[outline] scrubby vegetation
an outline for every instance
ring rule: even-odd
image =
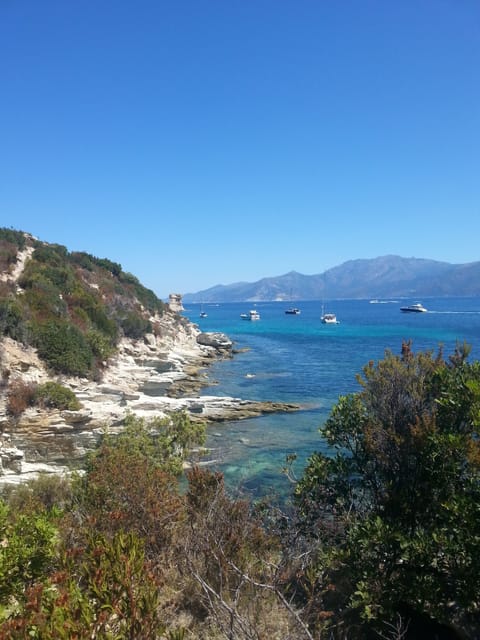
[[[23,232],[11,229],[4,228],[0,228],[0,271],[8,271],[12,265],[16,262],[18,251],[24,249],[26,242],[26,237]]]
[[[441,353],[413,353],[407,343],[399,356],[387,352],[383,361],[366,365],[359,377],[361,392],[340,398],[320,433],[330,453],[315,453],[295,485],[291,504],[284,508],[228,495],[221,475],[196,466],[186,472],[186,487],[179,470],[187,452],[203,443],[204,431],[179,413],[169,421],[146,422],[130,415],[123,435],[106,438],[89,460],[84,475],[70,480],[42,479],[6,493],[0,511],[0,639],[41,638],[236,639],[326,639],[477,638],[480,625],[480,447],[477,433],[480,421],[480,362],[468,363],[468,348],[462,345],[446,360]]]
[[[7,388],[6,407],[7,414],[17,418],[29,407],[54,408],[62,410],[70,410],[75,411],[81,408],[81,404],[72,390],[55,381],[49,381],[39,385],[32,382],[26,382],[20,378],[16,378],[9,383]]]
[[[53,372],[95,378],[101,369],[105,360],[114,352],[119,339],[124,336],[136,339],[154,330],[149,318],[163,314],[165,305],[153,292],[140,284],[136,277],[123,271],[120,264],[80,252],[70,252],[62,245],[43,243],[22,232],[0,228],[0,271],[9,272],[17,261],[19,253],[29,247],[34,251],[26,263],[18,282],[20,290],[12,283],[0,282],[0,334],[37,348],[39,353]]]
[[[36,404],[46,408],[54,408],[75,411],[80,409],[81,405],[73,391],[57,382],[53,381],[49,381],[37,386],[35,393],[35,398]]]

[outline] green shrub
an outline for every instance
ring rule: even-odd
[[[17,341],[23,341],[26,333],[23,310],[21,304],[13,298],[0,299],[0,334],[8,336]]]
[[[88,315],[93,325],[102,333],[111,338],[116,338],[118,333],[118,329],[115,322],[107,316],[106,309],[98,304],[95,305],[86,309]]]
[[[112,536],[104,536],[93,531],[82,546],[69,546],[62,554],[59,570],[29,588],[13,615],[0,626],[0,637],[10,640],[39,640],[54,639],[58,640],[123,639],[145,640],[164,637],[165,627],[161,619],[159,610],[160,590],[150,565],[147,561],[141,540],[133,534],[121,532]]]
[[[99,267],[108,271],[114,276],[118,277],[122,270],[121,264],[110,261],[106,258],[102,258],[102,259],[91,256],[92,261]]]
[[[121,327],[126,337],[137,339],[152,331],[152,327],[151,323],[140,315],[132,311],[133,312],[127,312],[121,320]]]
[[[61,293],[64,294],[69,293],[73,288],[75,284],[75,278],[73,270],[68,266],[52,266],[46,265],[42,271],[44,278],[58,288]]]
[[[133,274],[123,272],[120,264],[82,252],[69,253],[65,246],[44,243],[30,238],[27,243],[35,249],[27,262],[17,283],[24,291],[20,294],[5,286],[0,289],[0,335],[6,335],[38,348],[40,357],[56,372],[78,375],[95,375],[94,369],[113,352],[120,334],[136,340],[152,330],[151,322],[145,317],[147,309],[151,314],[164,312],[164,304],[152,291],[144,287]],[[26,246],[27,241],[23,233],[0,229],[0,267],[3,250],[5,262],[16,261],[17,246]]]
[[[72,497],[71,481],[69,477],[55,474],[40,474],[37,478],[25,481],[17,485],[9,485],[3,488],[2,493],[3,499],[13,513],[17,516],[21,514],[29,516],[47,512],[53,516],[56,514],[61,515],[63,509],[70,505]]]
[[[73,324],[83,331],[89,326],[89,319],[88,315],[85,310],[81,307],[77,307],[73,308],[70,308],[70,318]]]
[[[162,300],[159,299],[154,292],[146,288],[139,284],[135,289],[135,293],[138,299],[150,312],[154,313],[156,312],[162,315],[165,309],[165,305]]]
[[[83,317],[87,321],[87,325],[93,325],[93,327],[110,338],[115,339],[118,332],[118,328],[114,320],[108,317],[107,309],[103,303],[91,292],[87,290],[78,283],[66,299],[72,316]]]
[[[119,279],[121,283],[130,284],[136,286],[140,284],[137,277],[132,274],[128,272],[121,272],[119,275]]]
[[[32,257],[36,261],[47,264],[50,266],[64,266],[68,256],[68,252],[65,246],[57,244],[39,244],[36,248]]]
[[[97,358],[101,360],[105,360],[109,358],[114,352],[115,348],[111,340],[102,333],[96,330],[91,330],[86,335],[86,339],[93,353]]]
[[[87,376],[91,373],[93,362],[93,353],[81,331],[73,325],[64,321],[51,321],[36,327],[35,340],[39,355],[55,372],[79,376]]]
[[[57,382],[49,381],[38,386],[35,393],[35,399],[36,403],[43,407],[50,408],[54,408],[72,410],[72,411],[80,409],[81,405],[73,391]]]
[[[5,228],[0,228],[0,242],[6,242],[17,246],[19,250],[23,250],[26,244],[26,240],[24,232],[7,228],[3,227]]]
[[[135,296],[142,305],[152,313],[158,312],[163,313],[165,306],[163,302],[156,295],[153,291],[143,286],[135,276],[129,273],[123,272],[119,275],[119,280],[126,288],[126,290],[131,292],[131,294]]]
[[[46,261],[46,256],[42,256],[42,260],[37,259],[37,254],[38,250],[33,253],[32,260],[28,261],[19,280],[19,285],[25,289],[30,289],[37,286],[40,283],[45,283],[49,286],[55,289],[57,296],[59,293],[66,294],[73,290],[76,282],[75,274],[73,268],[63,259],[54,252],[47,253],[51,258],[51,262]]]
[[[65,302],[62,298],[58,288],[48,281],[40,279],[32,282],[30,287],[24,293],[23,298],[25,305],[31,314],[39,322],[61,317],[65,317],[67,313],[67,306]]]
[[[93,271],[95,266],[91,256],[87,253],[83,252],[72,252],[70,255],[70,259],[73,264],[79,267],[89,271]]]
[[[357,379],[361,387],[359,392],[341,397],[321,429],[322,450],[312,454],[295,493],[301,526],[323,555],[325,564],[311,567],[313,571],[323,571],[318,580],[331,579],[336,586],[335,622],[360,624],[374,633],[367,637],[382,636],[381,628],[400,614],[412,622],[421,618],[466,629],[473,621],[479,629],[480,557],[480,449],[478,436],[480,423],[480,363],[467,364],[468,345],[458,346],[448,362],[430,352],[413,354],[408,343],[403,343],[401,357],[386,351],[384,360],[366,365]],[[416,634],[409,628],[409,637],[434,637],[433,633]],[[316,603],[327,602],[319,590]],[[329,541],[331,545],[329,553],[323,553]]]
[[[56,542],[56,529],[49,518],[45,515],[20,515],[14,514],[0,501],[0,538],[2,542],[0,557],[0,620],[7,618],[14,601],[22,603],[25,593],[25,586],[42,577],[52,561]]]

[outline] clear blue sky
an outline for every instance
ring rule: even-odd
[[[305,274],[320,273],[347,260],[391,254],[461,263],[480,260],[480,1],[471,0],[0,0],[0,225],[28,231],[43,240],[117,261],[163,298],[170,292],[195,292],[213,285],[255,280],[295,270]]]

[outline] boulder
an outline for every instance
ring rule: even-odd
[[[206,346],[214,348],[218,350],[231,350],[233,345],[232,341],[228,337],[226,334],[218,332],[206,332],[200,333],[197,337],[197,343],[203,346]]]
[[[24,453],[16,447],[6,446],[0,446],[0,475],[4,475],[7,470],[13,472],[17,473],[21,473],[22,467],[22,463],[24,459]]]

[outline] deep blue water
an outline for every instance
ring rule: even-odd
[[[465,341],[472,346],[471,360],[480,360],[480,298],[432,298],[421,300],[428,313],[402,314],[399,307],[419,300],[398,300],[373,304],[368,300],[342,300],[329,302],[324,310],[336,313],[340,325],[325,325],[320,322],[321,302],[294,302],[302,310],[300,315],[285,315],[289,303],[230,303],[202,305],[208,317],[200,318],[200,305],[188,304],[183,314],[205,331],[222,331],[233,340],[235,349],[249,349],[229,359],[215,363],[207,372],[213,384],[200,392],[204,395],[231,396],[248,399],[293,402],[302,404],[303,410],[293,413],[280,413],[247,420],[218,424],[209,428],[207,445],[212,451],[212,458],[219,461],[212,465],[223,472],[228,486],[245,490],[257,496],[288,491],[288,483],[281,471],[287,454],[297,453],[296,472],[300,476],[309,454],[324,447],[317,430],[325,420],[340,395],[359,390],[355,377],[370,360],[377,361],[383,358],[386,349],[398,354],[403,340],[411,340],[414,351],[436,350],[443,344],[445,356],[453,352],[456,343]],[[262,318],[257,322],[243,321],[239,315],[256,307]]]

